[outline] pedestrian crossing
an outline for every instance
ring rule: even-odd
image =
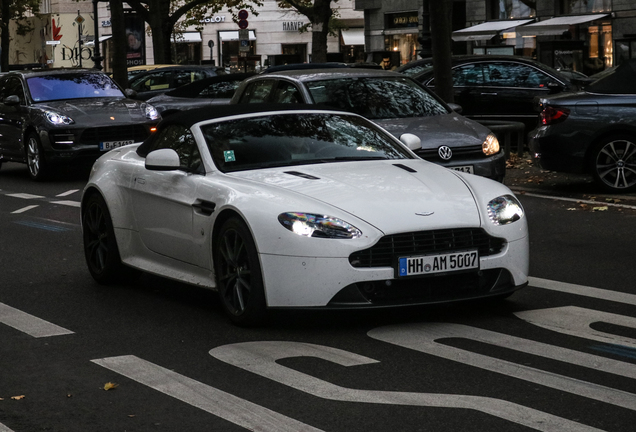
[[[514,312],[515,318],[531,326],[569,337],[595,342],[590,347],[596,354],[554,345],[476,326],[444,322],[422,322],[381,326],[368,331],[369,340],[397,347],[490,373],[610,405],[632,412],[636,410],[636,393],[588,381],[584,369],[636,381],[636,339],[593,328],[593,323],[604,323],[628,329],[636,329],[636,318],[577,306],[563,306]],[[558,416],[558,407],[550,413],[487,394],[479,395],[481,388],[475,389],[474,395],[373,390],[363,390],[365,383],[360,383],[359,388],[347,388],[282,365],[279,360],[292,357],[313,357],[349,368],[360,366],[372,367],[382,362],[354,352],[324,345],[286,341],[254,341],[213,347],[209,353],[214,359],[237,368],[237,373],[251,373],[309,396],[335,402],[475,411],[538,431],[581,432],[602,430],[575,419]],[[92,359],[93,363],[175,399],[249,430],[278,431],[321,431],[314,426],[274,411],[135,356],[130,355]],[[470,341],[519,353],[525,356],[535,356],[576,367],[579,373],[556,373],[539,367],[499,358],[450,345],[444,342],[451,339]],[[71,331],[0,303],[0,322],[35,338],[73,335]],[[530,289],[548,290],[628,305],[636,305],[636,295],[537,278],[530,278]],[[0,432],[13,432],[8,427],[0,424]]]

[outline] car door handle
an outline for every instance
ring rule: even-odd
[[[215,203],[203,200],[197,200],[196,202],[192,204],[192,207],[196,210],[202,214],[206,216],[210,216],[215,210],[216,205]]]

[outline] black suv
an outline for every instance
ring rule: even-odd
[[[140,142],[147,138],[161,118],[155,109],[147,103],[128,99],[120,87],[105,73],[90,69],[47,69],[36,71],[19,71],[3,74],[0,78],[0,163],[8,161],[27,163],[31,177],[36,181],[46,177],[57,164],[75,165],[84,162],[93,162],[104,152],[123,145]]]

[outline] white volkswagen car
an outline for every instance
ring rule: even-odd
[[[522,206],[506,186],[485,178],[453,171],[420,159],[410,150],[420,148],[419,138],[406,134],[399,140],[370,121],[355,114],[319,109],[305,105],[263,106],[250,104],[192,110],[165,118],[158,131],[141,145],[130,145],[109,151],[96,162],[82,197],[82,220],[85,255],[90,273],[100,283],[115,283],[140,270],[218,291],[224,307],[233,322],[243,325],[258,324],[272,308],[368,308],[434,303],[483,298],[504,298],[528,283],[528,227]]]

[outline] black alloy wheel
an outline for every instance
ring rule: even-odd
[[[605,189],[612,192],[629,192],[636,189],[636,146],[634,137],[625,135],[621,135],[608,138],[601,142],[593,149],[591,170],[595,180]]]
[[[89,196],[83,210],[82,219],[83,238],[85,259],[90,273],[97,282],[104,285],[118,282],[135,274],[134,270],[124,265],[121,261],[111,217],[106,204],[102,196],[96,193]]]
[[[25,153],[29,174],[33,180],[38,181],[45,179],[47,172],[47,167],[41,142],[38,136],[35,132],[31,132],[27,136],[26,140]]]
[[[242,220],[234,217],[224,222],[218,234],[214,239],[213,254],[217,287],[223,307],[233,323],[243,326],[249,326],[259,324],[265,319],[266,311],[264,289],[259,259],[254,241],[248,228]]]

